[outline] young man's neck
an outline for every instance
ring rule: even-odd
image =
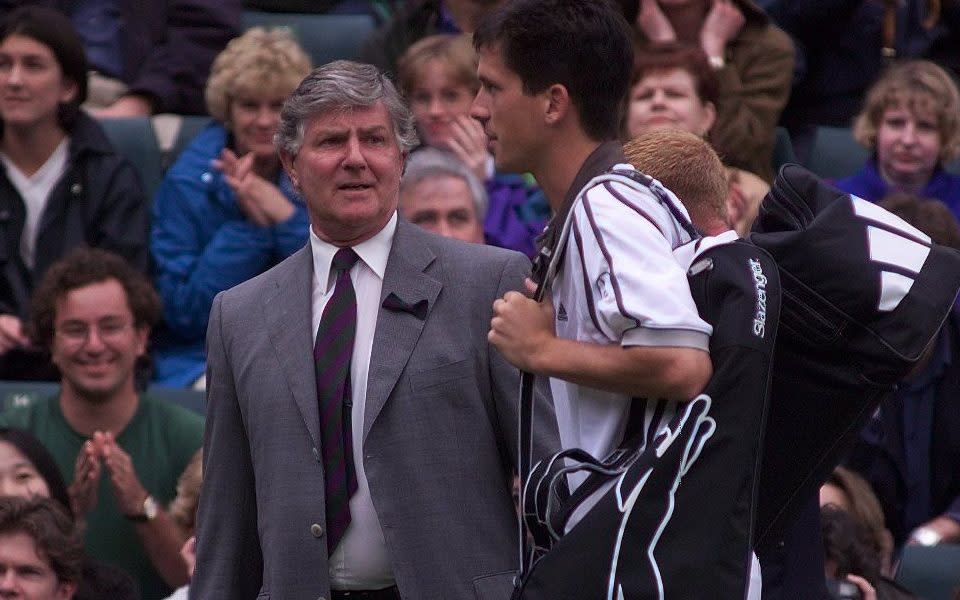
[[[134,388],[132,382],[108,397],[91,399],[83,396],[65,381],[61,384],[60,407],[65,419],[74,430],[85,436],[92,436],[95,431],[109,431],[116,435],[123,431],[132,419],[139,406],[139,397]]]
[[[577,136],[573,139],[565,140],[552,146],[553,150],[541,163],[544,167],[532,173],[546,196],[551,207],[552,212],[556,213],[560,208],[568,192],[576,177],[586,160],[602,143],[583,136]]]
[[[2,152],[25,174],[30,177],[44,165],[66,136],[65,132],[53,123],[46,126],[21,128],[5,126],[2,142]]]

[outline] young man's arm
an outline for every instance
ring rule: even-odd
[[[693,398],[703,390],[713,373],[708,352],[693,347],[669,347],[604,345],[560,338],[555,335],[553,326],[554,308],[549,300],[539,303],[516,292],[511,292],[495,302],[489,340],[511,363],[521,369],[590,387],[633,396],[685,400]]]

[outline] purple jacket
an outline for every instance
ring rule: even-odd
[[[543,230],[550,215],[550,208],[541,190],[522,175],[502,174],[497,173],[486,184],[489,201],[487,213],[484,222],[485,240],[487,244],[518,251],[532,258],[536,255],[535,240]]]
[[[875,157],[871,157],[865,164],[859,172],[852,176],[838,180],[833,184],[844,192],[853,194],[872,202],[877,202],[893,191],[890,186],[881,176],[877,167]],[[960,220],[960,175],[953,174],[945,171],[940,166],[935,172],[926,186],[919,195],[924,197],[938,199],[945,203]]]

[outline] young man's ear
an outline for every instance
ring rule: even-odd
[[[567,115],[572,108],[569,93],[566,87],[558,83],[550,86],[544,92],[546,106],[545,119],[548,124],[553,125],[562,121]]]

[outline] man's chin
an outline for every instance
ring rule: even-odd
[[[120,386],[112,379],[97,379],[85,378],[84,380],[71,382],[71,386],[77,396],[81,397],[89,402],[96,404],[102,404],[111,400],[116,394]]]

